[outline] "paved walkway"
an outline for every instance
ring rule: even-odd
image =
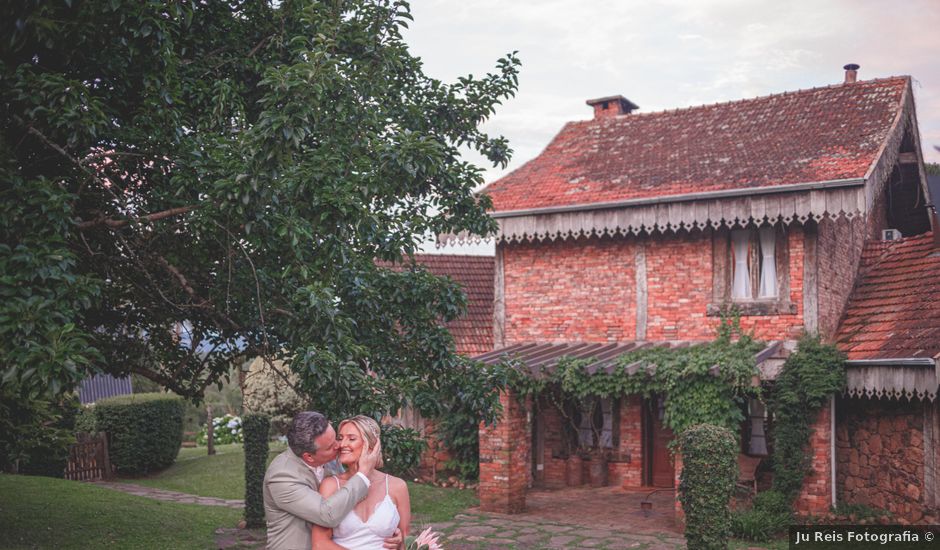
[[[646,514],[640,510],[639,503],[648,498],[648,492],[628,492],[617,488],[585,489],[533,491],[527,495],[527,510],[524,514],[512,515],[480,512],[474,509],[456,516],[453,521],[434,523],[434,529],[443,534],[444,547],[450,550],[507,550],[572,549],[579,548],[603,550],[627,549],[661,550],[685,548],[684,538],[676,531],[671,512],[672,492],[657,493],[648,499],[653,503],[652,513]],[[100,486],[139,496],[177,503],[244,508],[243,500],[203,497],[126,483],[95,482]],[[264,529],[251,530],[232,528],[216,529],[216,549],[264,549]],[[412,531],[417,533],[424,529],[420,518],[415,518]]]
[[[244,501],[237,499],[224,499],[212,497],[206,497],[171,491],[149,487],[125,483],[99,481],[94,483],[96,485],[138,496],[150,498],[163,501],[174,502],[186,504],[194,504],[212,506],[219,506],[237,509],[244,508]]]

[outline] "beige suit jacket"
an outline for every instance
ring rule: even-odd
[[[355,476],[342,488],[328,498],[323,498],[318,491],[319,483],[311,469],[289,449],[276,457],[268,467],[264,480],[264,498],[267,527],[267,549],[272,550],[310,550],[312,544],[311,537],[312,524],[334,528],[369,491],[361,476]]]

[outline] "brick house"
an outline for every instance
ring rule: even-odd
[[[457,354],[471,357],[493,350],[493,335],[492,331],[494,279],[494,260],[493,256],[428,254],[415,254],[414,261],[435,275],[448,277],[461,286],[467,301],[467,310],[465,314],[445,325],[453,337]],[[423,418],[410,408],[405,408],[393,421],[401,425],[414,428],[426,436],[428,448],[422,457],[420,473],[433,479],[451,456],[434,436],[434,423]],[[401,270],[401,266],[380,262],[380,265]]]
[[[620,95],[588,101],[594,119],[567,123],[540,155],[486,188],[500,226],[496,237],[493,351],[479,358],[487,363],[513,355],[527,365],[549,368],[563,355],[596,360],[591,368],[606,368],[615,357],[638,346],[684,344],[712,340],[722,307],[732,304],[740,310],[742,327],[770,344],[755,359],[765,381],[772,381],[794,340],[805,330],[833,339],[838,332],[861,263],[889,227],[905,237],[929,232],[931,222],[925,205],[926,181],[909,76],[856,82],[854,66],[847,66],[845,82],[835,85],[713,105],[649,113],[632,113],[638,107]],[[548,409],[532,416],[533,404],[503,393],[504,418],[497,426],[481,429],[481,504],[484,509],[506,512],[522,511],[528,487],[564,485],[564,462],[559,456],[561,420]],[[671,435],[659,423],[657,400],[628,397],[603,405],[603,443],[609,450],[608,482],[626,487],[673,487],[678,472],[664,448]],[[808,478],[797,508],[804,513],[824,513],[836,497],[834,464],[846,454],[846,438],[859,438],[860,428],[841,437],[837,460],[831,406],[821,412],[813,439],[814,474]],[[763,406],[752,403],[743,452],[765,454]]]

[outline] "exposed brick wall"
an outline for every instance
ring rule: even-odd
[[[818,257],[817,262],[819,333],[825,338],[830,338],[835,334],[853,286],[867,235],[868,229],[866,220],[860,216],[851,220],[841,219],[834,221],[827,218],[818,223],[817,244]]]
[[[887,510],[894,516],[916,523],[937,523],[937,510],[929,508],[925,502],[925,474],[924,402],[920,400],[906,401],[867,399],[844,399],[837,406],[837,489],[840,502],[862,504]]]
[[[598,342],[632,340],[635,335],[635,306],[634,241],[626,239],[579,239],[559,242],[507,244],[504,253],[504,281],[506,309],[506,344],[529,341],[551,342],[575,341]]]
[[[513,243],[504,245],[506,345],[523,342],[590,342],[631,341],[636,338],[636,291],[635,266],[636,237],[615,237],[536,243]],[[648,298],[647,320],[647,340],[712,340],[719,318],[706,316],[707,307],[712,301],[712,231],[648,236],[646,248]],[[790,299],[797,307],[797,313],[741,317],[742,327],[767,340],[793,338],[802,331],[803,251],[803,232],[800,226],[788,228]]]
[[[479,494],[481,510],[505,513],[519,513],[525,511],[525,494],[530,482],[531,471],[530,452],[531,432],[527,412],[531,408],[531,404],[520,400],[514,395],[506,391],[500,393],[500,400],[503,410],[502,418],[493,426],[480,425],[480,473]]]
[[[812,431],[807,451],[810,455],[811,463],[811,473],[805,478],[802,490],[795,503],[796,513],[803,515],[821,515],[827,513],[831,506],[831,414],[831,408],[828,403],[822,409],[811,427]]]
[[[609,464],[609,479],[611,485],[620,485],[625,488],[634,488],[642,486],[642,397],[633,395],[621,399],[621,405],[618,454],[614,456],[615,461]]]

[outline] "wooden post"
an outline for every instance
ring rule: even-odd
[[[214,425],[212,412],[212,408],[211,404],[206,404],[207,418],[207,454],[212,455],[216,454],[214,447]]]

